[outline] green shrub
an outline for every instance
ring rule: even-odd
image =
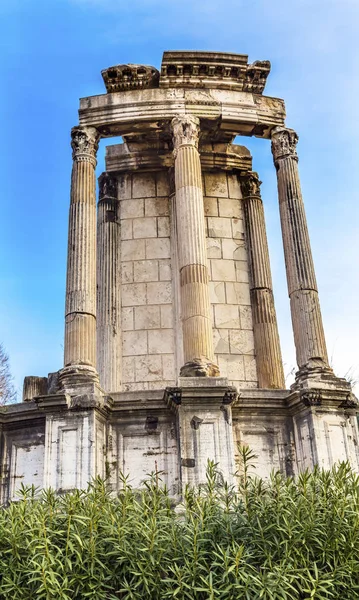
[[[115,497],[109,492],[104,481],[96,480],[84,491],[76,491],[60,496],[48,489],[38,496],[34,488],[22,488],[21,499],[0,510],[0,599],[57,599],[68,600],[87,599],[218,599],[278,600],[288,599],[348,600],[359,598],[359,478],[345,462],[329,471],[316,469],[313,473],[305,472],[295,480],[274,473],[268,482],[249,475],[252,453],[245,447],[242,451],[243,466],[238,488],[223,484],[214,464],[208,464],[207,484],[198,490],[187,489],[182,504],[175,506],[157,472],[149,477],[141,490],[133,490],[123,477],[123,490]]]

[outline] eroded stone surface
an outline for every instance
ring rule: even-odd
[[[61,492],[84,486],[94,475],[106,476],[114,491],[121,487],[120,471],[129,476],[131,485],[139,486],[149,471],[160,470],[171,494],[177,495],[185,484],[203,484],[207,459],[215,460],[227,481],[233,481],[237,457],[236,444],[248,444],[257,455],[257,474],[267,477],[273,468],[291,476],[316,464],[326,468],[345,459],[359,472],[358,404],[346,380],[337,378],[327,363],[326,348],[297,165],[297,133],[284,127],[284,101],[262,95],[270,64],[265,61],[249,65],[246,55],[200,52],[166,52],[159,75],[154,68],[122,64],[104,72],[108,93],[80,100],[80,126],[72,130],[73,169],[69,234],[66,311],[65,368],[46,377],[26,377],[23,403],[0,410],[1,502],[13,499],[20,482],[52,487]],[[288,283],[299,369],[292,390],[284,390],[283,377],[262,202],[249,150],[232,142],[237,134],[271,138],[277,178]],[[97,275],[96,268],[95,164],[99,138],[123,135],[123,143],[106,147],[106,172],[100,177],[97,222]]]
[[[145,65],[127,64],[125,65],[117,65],[102,71],[102,76],[108,93],[138,89],[157,87],[159,83],[159,71],[153,67]]]

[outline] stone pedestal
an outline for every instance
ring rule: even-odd
[[[23,391],[23,401],[29,401],[33,400],[37,396],[39,396],[47,393],[48,383],[48,377],[28,376],[24,378]]]
[[[187,484],[197,486],[206,482],[206,472],[208,460],[214,461],[228,483],[233,482],[235,470],[231,405],[237,397],[236,389],[229,387],[226,378],[206,378],[191,377],[187,378],[179,378],[179,387],[175,389],[168,389],[167,394],[169,399],[178,405],[178,415],[181,479],[183,489]]]
[[[44,487],[50,487],[60,492],[86,488],[90,480],[97,476],[105,477],[104,445],[105,441],[105,414],[100,405],[87,396],[74,400],[67,395],[54,397],[49,396],[37,399],[42,411],[46,413],[44,456]]]
[[[71,198],[69,220],[68,253],[66,291],[64,369],[59,381],[66,382],[67,378],[66,367],[77,365],[83,373],[87,372],[89,380],[98,380],[97,373],[95,369],[96,361],[96,184],[95,177],[96,157],[99,135],[95,127],[74,127],[72,131],[73,166],[71,184]]]
[[[108,392],[120,391],[121,387],[121,315],[120,276],[121,271],[120,252],[120,228],[118,211],[117,186],[117,178],[104,172],[99,179],[99,195],[97,229],[97,367],[102,388]]]
[[[298,473],[306,469],[312,470],[315,465],[328,470],[340,461],[348,461],[353,469],[357,472],[359,461],[359,437],[357,413],[358,409],[358,403],[348,392],[348,384],[344,381],[343,388],[338,382],[335,389],[327,388],[295,391],[287,398],[287,405],[292,416],[296,451],[296,472]]]
[[[175,163],[175,197],[179,271],[180,281],[184,359],[185,363],[181,370],[181,376],[219,376],[219,369],[214,363],[214,356],[211,311],[208,284],[209,278],[208,274],[204,219],[202,182],[200,158],[198,153],[199,119],[190,115],[173,118],[172,123]]]
[[[241,180],[249,257],[251,302],[253,315],[253,325],[259,388],[267,388],[284,389],[285,385],[280,345],[272,286],[272,282],[263,206],[260,194],[260,182],[256,173],[248,172]]]

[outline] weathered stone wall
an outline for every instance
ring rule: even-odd
[[[47,416],[46,425],[44,477],[44,486],[63,491],[67,491],[77,488],[83,488],[90,479],[97,475],[105,477],[105,458],[104,454],[105,426],[103,419],[93,411],[83,411],[77,410],[72,413],[55,414]]]
[[[294,427],[297,452],[297,464],[298,472],[307,468],[311,469],[317,464],[322,468],[327,469],[339,461],[348,461],[353,469],[357,471],[359,462],[358,437],[358,417],[335,410],[325,411],[320,409],[314,411],[295,415],[294,420]]]
[[[288,395],[288,390],[270,390],[251,389],[243,391],[232,412],[233,418],[233,432],[236,464],[239,471],[241,470],[241,464],[239,458],[239,447],[245,445],[249,446],[251,450],[256,456],[251,462],[255,468],[255,474],[261,477],[267,478],[272,470],[279,471],[285,475],[290,476],[296,473],[296,454],[293,425],[292,420],[285,409],[285,400]]]
[[[28,485],[43,486],[44,478],[45,446],[45,419],[25,422],[18,418],[20,412],[17,406],[12,407],[14,414],[14,424],[2,437],[0,446],[1,450],[1,462],[0,467],[1,473],[0,502],[5,502],[10,499],[15,499],[18,491],[22,485]]]
[[[213,311],[213,327],[215,355],[222,376],[227,377],[230,384],[240,388],[258,387],[257,380],[248,272],[248,256],[246,251],[241,188],[236,175],[219,172],[205,172],[203,177],[208,257],[210,277],[210,295]]]
[[[175,384],[174,355],[173,304],[171,266],[171,252],[168,181],[166,172],[154,172],[142,173],[138,172],[119,176],[118,185],[120,206],[122,282],[122,325],[123,337],[122,344],[123,390],[128,391],[158,389]]]
[[[174,413],[167,409],[163,401],[163,391],[146,391],[142,392],[126,392],[114,396],[115,405],[112,418],[108,427],[106,461],[106,473],[113,490],[119,490],[122,486],[121,474],[128,476],[128,483],[137,488],[141,483],[151,472],[160,471],[162,480],[168,487],[172,494],[177,494],[180,487],[180,473],[176,418]]]
[[[129,477],[129,483],[137,488],[150,472],[158,470],[173,496],[187,483],[197,485],[204,482],[207,459],[214,460],[222,471],[225,479],[230,482],[236,470],[241,470],[237,444],[248,444],[257,457],[254,461],[257,475],[269,478],[271,470],[279,470],[285,475],[294,475],[317,464],[327,469],[340,460],[349,460],[355,472],[359,470],[359,433],[355,407],[332,405],[325,400],[320,404],[306,395],[286,390],[247,389],[237,398],[223,378],[180,378],[178,387],[171,390],[149,390],[118,393],[98,404],[81,395],[76,402],[60,394],[48,395],[0,410],[0,451],[1,461],[0,502],[5,503],[14,498],[21,484],[53,488],[60,491],[86,487],[88,481],[97,475],[108,478],[114,492],[122,487],[121,473]]]
[[[123,391],[150,390],[175,384],[183,359],[181,322],[179,316],[181,310],[176,272],[177,233],[172,218],[174,196],[169,201],[169,177],[166,171],[121,174],[118,178],[121,232],[122,329],[123,335],[122,347]],[[219,171],[203,171],[204,209],[212,310],[215,357],[222,376],[227,377],[230,384],[240,388],[258,387],[256,367],[248,273],[249,269],[245,238],[241,189],[236,175]]]

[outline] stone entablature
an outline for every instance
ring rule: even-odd
[[[161,68],[161,73],[158,86],[166,88],[180,87],[229,89],[234,90],[262,94],[270,71],[271,66],[269,61],[256,61],[252,64],[248,64],[248,55],[204,52],[169,51],[164,53]]]
[[[174,117],[190,114],[203,120],[202,136],[209,128],[208,141],[231,142],[236,135],[253,136],[269,139],[271,130],[275,127],[284,125],[285,109],[283,100],[248,92],[225,90],[214,87],[210,89],[165,88],[133,90],[112,94],[104,94],[80,99],[79,119],[82,126],[96,126],[102,137],[138,135],[148,135],[165,130],[167,139],[171,138],[170,123]]]
[[[117,65],[109,68],[102,71],[102,76],[108,93],[119,92],[130,90],[159,87],[159,73],[156,68],[146,65],[127,64],[125,65]]]
[[[257,94],[262,94],[269,74],[271,66],[269,61],[257,61],[248,65],[248,55],[222,53],[202,52],[170,51],[164,53],[161,68],[161,73],[153,66],[132,64],[116,65],[102,71],[102,76],[106,87],[107,93],[111,93],[150,88],[209,88],[226,89]]]

